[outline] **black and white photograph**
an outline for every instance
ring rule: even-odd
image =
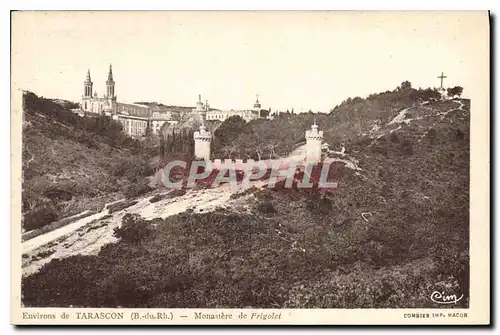
[[[246,321],[285,320],[285,310],[361,309],[404,310],[399,316],[409,322],[429,317],[434,322],[466,321],[472,298],[471,229],[490,225],[471,218],[471,150],[490,145],[472,140],[474,118],[488,119],[489,109],[474,109],[482,67],[489,64],[489,20],[487,12],[285,12],[257,11],[223,12],[13,11],[12,16],[12,80],[22,99],[19,117],[20,180],[18,222],[13,224],[13,235],[20,238],[19,309],[33,309],[19,318],[36,323],[38,318],[55,318],[39,308],[62,308],[68,313],[77,308],[73,321],[118,321],[126,309],[186,309],[184,316],[202,322],[238,318],[219,309],[247,310]],[[130,314],[145,322],[185,317],[156,311],[150,314]],[[479,123],[479,132],[489,141],[489,123]],[[489,248],[489,236],[475,248]],[[471,50],[484,50],[484,60]]]

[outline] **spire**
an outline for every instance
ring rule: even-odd
[[[201,94],[199,94],[199,97],[198,102],[202,103],[201,102]]]
[[[92,92],[93,84],[91,80],[90,71],[89,69],[88,69],[85,82],[84,83],[84,96],[87,97],[92,97]]]
[[[112,66],[111,63],[109,67],[108,80],[110,82],[114,81],[113,80]]]
[[[253,106],[254,110],[259,110],[261,109],[261,105],[258,98],[259,98],[259,94],[256,94],[256,100]]]
[[[311,128],[313,131],[317,131],[318,130],[318,126],[316,122],[316,118],[314,118],[314,122]]]

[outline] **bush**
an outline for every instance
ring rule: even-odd
[[[146,221],[142,219],[139,215],[127,213],[122,219],[122,226],[114,229],[114,236],[121,239],[122,241],[132,243],[137,243],[151,235],[152,229]]]
[[[435,140],[437,136],[436,130],[433,128],[432,128],[427,132],[426,137],[430,140],[428,141],[432,144],[434,144]]]
[[[388,154],[387,145],[386,143],[376,143],[370,147],[370,151],[373,153],[379,154],[385,156],[389,155]]]
[[[174,189],[167,194],[168,198],[171,198],[185,195],[188,192],[184,189]]]
[[[153,190],[152,189],[149,185],[149,180],[145,179],[135,184],[128,185],[123,192],[126,198],[132,198],[140,196],[149,192]]]
[[[257,202],[256,209],[260,212],[266,214],[274,214],[277,212],[273,205],[270,201],[263,201],[258,203]]]
[[[392,142],[399,143],[400,141],[400,140],[396,132],[391,132],[390,137],[389,135],[389,140]]]
[[[327,214],[331,211],[333,206],[331,201],[325,198],[321,199],[322,198],[315,198],[317,199],[312,199],[307,202],[307,209],[316,214],[326,215]]]
[[[154,196],[149,200],[151,202],[149,203],[154,203],[162,200],[167,196],[164,194],[158,194]]]
[[[43,195],[48,198],[54,201],[67,201],[71,200],[73,196],[73,192],[70,190],[64,189],[57,187],[49,187],[48,189],[44,190]]]
[[[412,155],[413,153],[413,144],[411,140],[407,139],[406,139],[401,143],[401,147],[400,147],[403,154],[408,155]]]
[[[44,207],[39,209],[33,210],[27,213],[24,218],[23,225],[26,231],[28,231],[41,228],[57,220],[58,215],[53,208]]]
[[[128,180],[132,182],[136,181],[140,178],[150,176],[155,172],[148,162],[148,157],[135,157],[131,158],[129,157],[115,163],[111,168],[111,175],[118,177],[124,177]]]
[[[113,213],[124,209],[132,206],[138,203],[138,201],[121,201],[107,206],[108,210],[109,213]]]

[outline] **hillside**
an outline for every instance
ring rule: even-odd
[[[277,115],[270,121],[256,120],[246,124],[234,117],[226,121],[226,125],[221,125],[222,129],[238,135],[215,146],[214,155],[230,156],[234,158],[252,158],[257,159],[261,156],[266,158],[287,156],[298,144],[305,142],[304,133],[309,129],[315,120],[324,134],[324,141],[333,149],[339,150],[342,144],[349,148],[351,142],[356,142],[363,136],[371,133],[397,116],[401,110],[420,106],[423,102],[435,101],[439,99],[440,95],[437,91],[430,89],[413,89],[407,80],[393,90],[371,95],[364,99],[359,97],[349,98],[333,108],[329,114],[322,114],[306,113],[298,114],[282,113]]]
[[[121,125],[104,116],[88,117],[80,117],[70,111],[71,103],[60,100],[45,99],[27,91],[24,95],[23,136],[23,179],[22,208],[27,230],[38,228],[58,219],[87,210],[101,209],[105,202],[124,197],[128,186],[149,175],[153,171],[148,166],[148,154],[153,154],[155,150],[147,150],[143,144],[129,138],[121,133]]]
[[[406,84],[392,91],[361,98],[349,99],[326,115],[281,115],[273,120],[244,123],[230,117],[217,130],[216,153],[238,157],[258,155],[264,158],[286,156],[300,142],[315,117],[330,148],[327,155],[335,160],[332,168],[340,187],[326,194],[304,189],[284,189],[281,184],[271,189],[259,184],[238,194],[215,189],[193,190],[171,196],[164,194],[157,199],[139,196],[129,207],[102,216],[73,234],[26,254],[26,269],[37,264],[37,271],[28,273],[23,280],[23,301],[26,306],[40,306],[204,308],[252,307],[257,308],[449,308],[449,305],[436,305],[429,298],[433,291],[464,294],[464,298],[451,308],[468,307],[469,273],[468,239],[469,229],[469,136],[470,102],[464,99],[439,101],[433,92],[413,89]],[[78,241],[87,238],[100,241],[90,252],[79,252]],[[115,242],[106,245],[101,240]]]

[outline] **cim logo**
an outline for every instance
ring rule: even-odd
[[[440,304],[455,304],[460,301],[463,297],[463,293],[459,298],[456,294],[447,295],[443,292],[433,291],[430,297],[430,299],[434,302]]]

